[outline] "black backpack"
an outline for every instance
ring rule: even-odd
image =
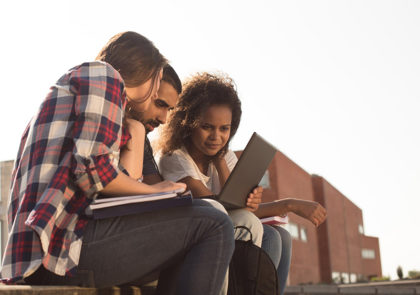
[[[229,266],[229,274],[228,295],[279,295],[280,293],[276,268],[267,253],[259,247],[253,244],[252,239],[252,235],[249,229],[243,226],[238,226],[234,229],[243,228],[249,231],[251,235],[251,239],[247,241],[235,240],[235,248],[231,262]]]

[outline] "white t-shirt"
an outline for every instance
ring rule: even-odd
[[[160,158],[159,163],[159,169],[164,179],[174,181],[178,181],[188,176],[201,181],[207,188],[215,194],[219,193],[221,189],[217,170],[213,163],[210,163],[208,168],[207,175],[203,174],[199,169],[194,161],[189,154],[185,147],[184,147],[175,151],[170,155],[165,155]],[[228,150],[225,156],[226,163],[230,171],[232,171],[238,160],[234,152],[230,150]]]
[[[159,169],[164,179],[174,181],[178,181],[188,176],[201,181],[213,194],[219,194],[221,189],[217,170],[214,164],[210,163],[208,168],[207,175],[203,174],[199,169],[194,161],[184,147],[175,151],[170,155],[161,156],[159,160]],[[233,222],[234,226],[245,226],[251,230],[254,244],[261,247],[263,232],[262,224],[256,216],[247,210],[241,209],[230,210],[227,212],[225,208],[220,203],[215,200],[209,199],[202,199],[208,202],[214,207],[224,212],[230,216]],[[230,171],[232,171],[238,160],[234,152],[230,150],[228,150],[225,156],[226,163]],[[248,240],[249,238],[248,232],[238,230],[240,231],[235,231],[235,239],[244,240]]]

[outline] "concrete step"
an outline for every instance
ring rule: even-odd
[[[407,284],[387,284],[389,285],[383,284],[370,284],[348,285],[313,285],[291,286],[287,286],[285,289],[285,295],[318,295],[325,294],[360,295],[390,295],[399,294],[403,295],[420,294],[420,286],[416,285],[411,282],[407,282]]]
[[[73,286],[39,286],[17,285],[0,285],[0,295],[56,295],[58,294],[63,295],[148,295],[152,293],[148,292],[142,292],[140,288],[135,286],[121,287],[97,288],[85,288]]]

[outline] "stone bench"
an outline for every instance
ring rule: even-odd
[[[65,295],[149,295],[153,294],[153,287],[142,287],[142,288],[134,286],[120,287],[98,288],[86,288],[74,286],[41,286],[19,285],[0,285],[0,294],[5,295],[58,295],[56,294]]]
[[[285,295],[325,295],[329,294],[358,295],[390,295],[399,294],[403,295],[420,294],[420,286],[414,285],[398,285],[400,286],[392,285],[371,285],[365,284],[363,285],[355,286],[349,285],[345,286],[329,285],[315,285],[293,286],[287,286],[285,289]]]

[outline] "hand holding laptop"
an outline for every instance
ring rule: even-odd
[[[247,207],[247,202],[248,196],[252,195],[253,191],[258,185],[260,181],[272,160],[277,150],[275,147],[261,137],[261,136],[254,132],[239,159],[237,163],[226,182],[220,194],[215,198],[227,208],[225,209],[235,209]],[[251,198],[250,206],[253,207],[258,204],[258,201]]]
[[[249,193],[246,204],[246,209],[250,211],[251,212],[255,212],[258,208],[262,201],[262,196],[263,188],[260,186],[259,186],[255,188]]]

